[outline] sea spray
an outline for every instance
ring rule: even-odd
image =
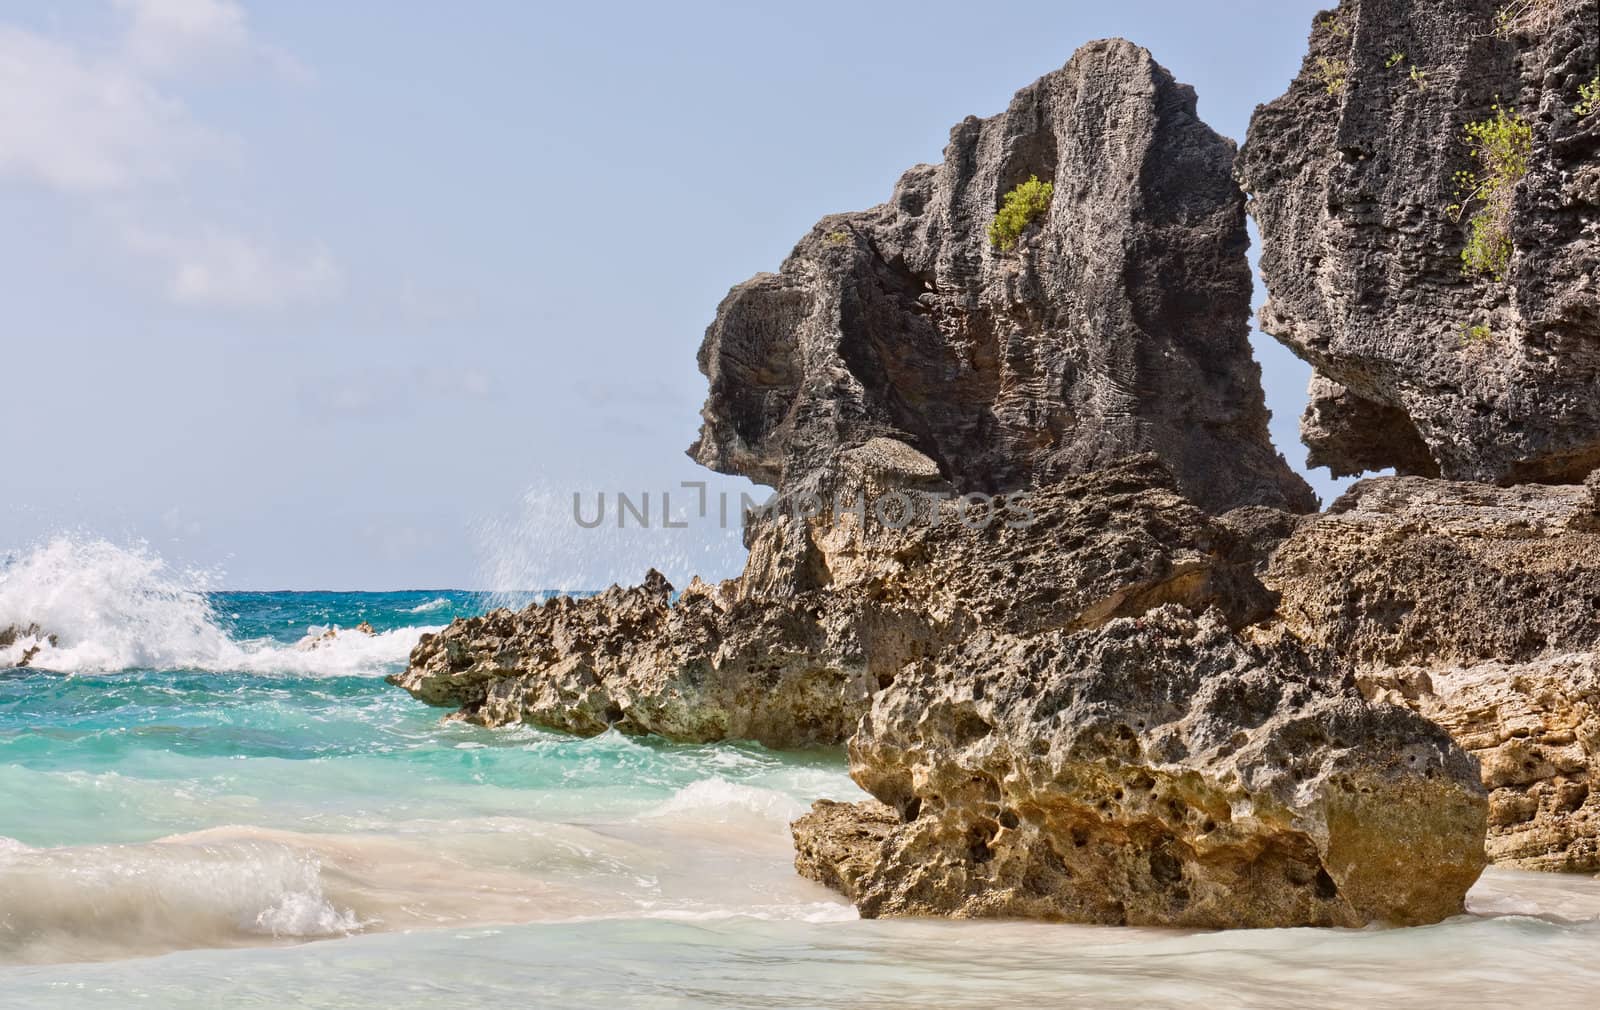
[[[529,488],[515,507],[480,521],[474,531],[480,555],[479,582],[491,588],[490,605],[519,608],[532,601],[526,587],[539,587],[550,592],[569,593],[593,591],[613,584],[636,585],[652,566],[680,588],[696,575],[713,582],[739,573],[745,553],[737,523],[724,529],[714,514],[701,518],[696,491],[680,488],[680,482],[656,482],[672,491],[634,492],[636,501],[651,496],[651,525],[607,523],[585,529],[574,515],[574,495],[589,499],[591,513],[596,494],[615,496],[617,487],[631,492],[641,481],[590,479],[579,489],[548,478]],[[670,523],[662,522],[661,507],[670,503]]]
[[[310,624],[300,623],[301,640],[290,644],[268,636],[235,639],[214,603],[214,573],[175,569],[143,542],[120,546],[104,539],[60,535],[17,555],[0,570],[0,629],[39,629],[0,648],[0,668],[19,665],[60,672],[87,673],[171,669],[340,676],[380,673],[403,660],[420,636],[436,627],[404,626],[369,635],[343,629],[321,641]]]

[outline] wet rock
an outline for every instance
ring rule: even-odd
[[[1173,470],[1186,497],[1215,512],[1252,503],[1311,512],[1316,499],[1271,446],[1258,368],[1247,343],[1250,290],[1243,198],[1231,176],[1234,145],[1197,119],[1195,95],[1133,43],[1111,39],[1084,46],[1066,66],[1018,92],[1004,113],[955,125],[942,164],[910,168],[884,206],[824,218],[796,247],[777,274],[762,274],[734,288],[720,305],[698,357],[711,386],[693,459],[789,493],[829,485],[840,454],[882,437],[911,446],[957,491],[1000,492],[1042,486],[1130,454],[1153,451]],[[986,234],[1006,193],[1035,175],[1055,186],[1050,208],[1008,252],[995,247]]]

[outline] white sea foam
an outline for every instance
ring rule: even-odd
[[[0,569],[0,629],[38,627],[39,635],[24,635],[0,651],[0,667],[15,665],[32,650],[31,667],[64,672],[100,673],[136,669],[185,669],[336,676],[379,673],[403,661],[426,628],[404,628],[372,635],[347,630],[321,642],[306,640],[293,647],[271,639],[235,641],[219,622],[206,593],[210,580],[204,573],[175,570],[145,545],[119,546],[104,540],[62,536],[44,543]]]
[[[750,819],[785,826],[805,812],[806,806],[787,793],[716,778],[709,778],[694,782],[680,789],[670,798],[646,816],[673,818],[689,816],[698,821],[721,821]]]
[[[22,850],[0,862],[0,888],[6,895],[7,914],[0,920],[0,960],[92,959],[197,946],[260,943],[260,938],[307,939],[346,935],[362,927],[353,910],[336,906],[324,892],[320,862],[312,853],[270,841],[247,839],[225,843],[118,845]]]
[[[448,608],[450,605],[450,600],[443,597],[439,597],[418,605],[405,611],[406,613],[417,614],[431,613]]]

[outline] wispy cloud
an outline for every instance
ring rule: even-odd
[[[166,267],[166,296],[176,304],[244,309],[276,307],[325,301],[341,293],[343,279],[339,266],[326,248],[316,245],[290,250],[278,248],[265,241],[213,229],[190,234],[168,234],[129,224],[122,235],[131,250],[158,258]]]
[[[253,64],[292,80],[305,81],[311,76],[292,58],[251,38],[243,8],[231,0],[111,0],[106,13],[121,20],[121,36],[109,49],[79,44],[0,24],[0,179],[54,190],[117,222],[118,236],[128,251],[162,266],[159,293],[178,306],[260,310],[327,300],[341,292],[342,272],[331,250],[313,241],[290,247],[213,222],[198,224],[163,220],[158,194],[178,188],[238,146],[224,131],[198,121],[178,96],[174,83],[187,75]]]
[[[69,193],[108,192],[176,180],[187,164],[220,146],[222,140],[193,122],[182,105],[118,62],[103,63],[66,45],[22,30],[0,26],[0,174]]]

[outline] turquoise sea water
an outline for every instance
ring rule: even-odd
[[[27,669],[9,670],[29,641],[0,652],[0,1007],[919,1006],[1134,1006],[1519,1005],[1531,985],[1547,1007],[1592,1005],[1600,986],[1600,887],[1588,879],[1493,873],[1473,896],[1473,914],[1426,929],[1188,933],[1016,923],[861,922],[845,902],[793,874],[786,823],[814,798],[858,796],[839,751],[778,754],[749,745],[681,746],[611,734],[585,741],[523,728],[493,731],[451,723],[385,683],[421,632],[496,601],[469,593],[206,593],[144,551],[64,540],[13,560],[0,575],[0,626],[36,621],[53,634]]]

